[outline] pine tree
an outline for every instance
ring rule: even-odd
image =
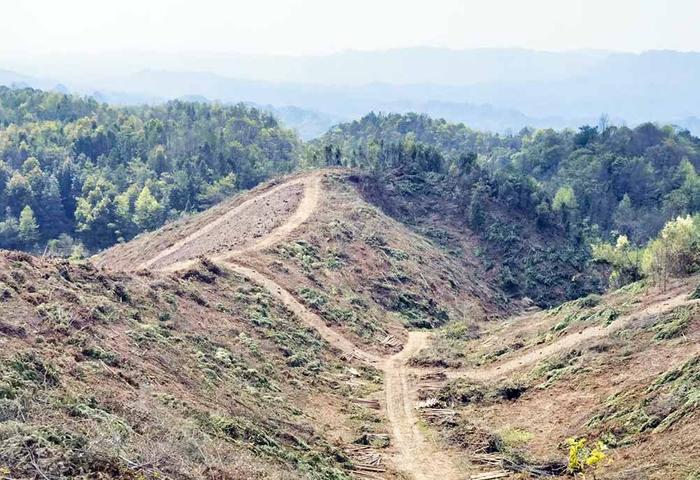
[[[10,249],[18,246],[18,237],[19,227],[17,219],[11,215],[10,208],[7,208],[5,214],[5,220],[0,223],[0,248],[5,248]]]
[[[39,238],[39,226],[36,220],[33,210],[27,205],[22,209],[19,219],[19,238],[25,245],[29,246],[35,243]]]
[[[148,186],[144,186],[135,203],[134,221],[141,229],[146,230],[153,229],[159,226],[162,220],[163,214],[163,208],[152,194]]]
[[[30,204],[32,201],[32,191],[26,177],[17,172],[15,172],[8,182],[6,189],[7,202],[15,216],[19,213],[24,206]]]
[[[63,207],[59,183],[55,176],[51,175],[46,181],[41,194],[41,199],[37,213],[39,223],[41,224],[44,236],[54,238],[67,229],[67,220],[65,216],[65,211]]]

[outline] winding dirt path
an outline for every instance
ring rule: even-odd
[[[160,261],[183,250],[187,250],[189,246],[225,225],[246,209],[251,208],[252,204],[261,200],[293,185],[302,184],[304,188],[304,194],[294,213],[281,225],[251,244],[238,249],[229,251],[224,254],[212,257],[212,261],[224,261],[248,252],[264,249],[283,240],[295,229],[305,222],[316,209],[320,195],[322,174],[317,173],[281,184],[260,195],[249,199],[195,232],[178,241],[152,258],[138,265],[137,269],[151,268]],[[193,258],[161,267],[161,271],[176,271],[192,265],[197,260]]]
[[[308,309],[295,298],[290,292],[268,277],[251,268],[228,262],[227,268],[247,278],[268,290],[271,295],[283,304],[308,326],[316,330],[324,340],[347,356],[356,358],[364,362],[381,368],[382,359],[376,355],[358,349],[355,344],[339,333],[327,326],[325,322],[316,314]]]
[[[410,370],[406,365],[406,360],[427,345],[428,335],[421,332],[411,332],[407,343],[402,351],[387,359],[362,350],[341,334],[326,325],[325,321],[298,301],[291,293],[269,277],[251,268],[236,263],[235,259],[242,254],[266,248],[282,241],[311,216],[317,207],[321,193],[321,174],[316,174],[291,182],[303,182],[305,187],[303,196],[295,212],[281,225],[265,236],[248,246],[212,258],[213,261],[225,261],[229,269],[245,277],[269,291],[271,295],[293,312],[303,323],[316,330],[325,341],[348,357],[355,358],[384,372],[386,411],[393,433],[392,443],[398,454],[394,462],[397,468],[416,480],[459,480],[452,461],[440,448],[426,439],[420,429],[415,407],[415,391],[410,384]],[[139,268],[149,267],[183,249],[220,227],[244,209],[250,207],[255,198],[243,203],[196,232],[177,242],[153,258],[141,264]],[[162,271],[176,271],[191,266],[197,259],[189,259],[159,268]],[[281,189],[290,186],[287,181],[262,195],[270,195]]]
[[[487,368],[445,371],[448,378],[467,378],[479,381],[486,381],[500,378],[528,365],[532,365],[549,356],[566,351],[588,340],[608,336],[627,327],[632,322],[640,318],[646,318],[667,312],[681,305],[689,305],[700,301],[688,301],[688,293],[685,289],[682,293],[666,300],[653,303],[643,310],[635,312],[618,319],[608,326],[594,326],[586,328],[578,333],[571,333],[564,336],[549,345],[524,353],[514,358]]]
[[[304,186],[304,195],[294,213],[282,224],[263,237],[245,247],[211,258],[215,261],[226,261],[228,268],[265,288],[275,298],[295,314],[303,323],[317,331],[324,340],[348,357],[357,359],[384,372],[384,395],[386,412],[393,434],[392,445],[396,449],[395,466],[415,480],[457,480],[465,478],[465,474],[459,472],[458,461],[425,436],[422,431],[416,409],[417,395],[416,387],[412,383],[415,375],[437,371],[433,369],[420,369],[407,366],[407,360],[429,344],[430,334],[426,332],[409,332],[408,340],[402,351],[388,358],[361,350],[350,340],[326,325],[325,321],[298,301],[293,294],[269,277],[251,268],[236,263],[236,258],[245,253],[266,248],[282,241],[311,216],[317,207],[321,193],[322,174],[318,173],[280,185],[261,195],[268,195],[288,186],[293,182],[301,182]],[[482,381],[493,380],[554,354],[571,348],[584,341],[608,335],[625,327],[637,317],[654,315],[671,309],[687,301],[685,292],[679,296],[653,304],[643,311],[619,320],[607,327],[599,326],[590,327],[578,333],[565,336],[551,344],[522,354],[501,364],[482,369],[446,371],[448,378],[464,377]],[[139,267],[148,267],[197,241],[237,215],[242,209],[251,207],[252,199],[241,204],[198,231],[179,241],[150,260],[142,263]],[[197,260],[189,259],[159,268],[162,271],[173,271],[188,267]]]

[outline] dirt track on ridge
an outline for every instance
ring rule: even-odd
[[[163,271],[176,271],[190,266],[196,261],[195,254],[203,248],[196,243],[206,241],[208,235],[216,237],[216,229],[230,226],[235,223],[235,217],[253,206],[256,200],[288,189],[290,185],[302,184],[304,188],[302,197],[295,211],[281,224],[265,235],[234,249],[211,257],[213,261],[225,261],[229,269],[262,286],[294,313],[305,324],[314,329],[332,346],[346,355],[378,368],[384,372],[386,409],[394,437],[392,443],[396,450],[398,457],[395,462],[397,469],[410,475],[417,480],[456,480],[460,478],[446,454],[427,440],[420,430],[409,383],[409,369],[405,367],[406,360],[425,346],[428,337],[425,333],[412,332],[404,349],[390,358],[382,358],[358,348],[349,340],[326,325],[323,319],[300,303],[291,293],[267,276],[253,269],[236,263],[236,257],[244,253],[269,247],[284,240],[313,214],[317,207],[321,191],[321,175],[315,174],[280,185],[258,197],[246,201],[199,230],[179,241],[153,258],[141,264],[139,268],[152,268]],[[173,263],[167,263],[168,259],[181,259]]]
[[[260,250],[281,241],[293,230],[304,222],[315,209],[320,189],[320,176],[313,175],[284,183],[266,192],[245,201],[193,233],[178,241],[155,256],[138,265],[136,269],[149,268],[170,271],[178,270],[189,265],[198,256],[205,255],[214,260],[223,260],[254,250]]]
[[[269,247],[285,239],[315,212],[321,193],[321,174],[313,174],[278,186],[241,204],[196,232],[177,242],[152,259],[139,265],[163,271],[173,271],[188,267],[196,260],[192,254],[198,250],[195,245],[207,235],[215,235],[215,228],[234,225],[236,215],[255,205],[255,200],[281,192],[293,185],[303,185],[303,193],[296,209],[285,221],[269,231],[266,235],[247,240],[242,245],[211,257],[214,261],[226,261],[229,269],[262,286],[294,313],[304,323],[317,331],[324,340],[348,357],[357,359],[383,371],[385,408],[392,432],[392,445],[396,451],[394,462],[397,469],[417,480],[456,480],[466,478],[459,470],[458,463],[450,454],[428,439],[421,430],[415,406],[417,393],[411,384],[412,376],[436,370],[409,367],[406,362],[429,343],[428,332],[410,332],[407,342],[402,351],[390,357],[381,357],[361,350],[341,334],[326,325],[323,319],[300,303],[292,294],[269,277],[251,268],[236,263],[236,257],[244,253]],[[637,317],[659,314],[685,302],[687,291],[679,296],[651,304],[643,311],[618,320],[609,327],[595,326],[562,337],[550,345],[530,351],[498,365],[476,370],[458,370],[447,372],[449,378],[465,377],[480,381],[493,380],[546,357],[573,347],[583,341],[608,335],[623,328]],[[163,264],[168,259],[179,258],[175,263]]]

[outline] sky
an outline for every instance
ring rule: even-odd
[[[700,30],[696,27],[700,12],[700,0],[223,0],[23,0],[7,2],[2,6],[3,18],[0,34],[0,58],[27,58],[55,53],[94,53],[122,51],[238,53],[247,54],[317,55],[346,50],[376,50],[415,46],[431,46],[458,49],[493,47],[515,47],[553,51],[596,49],[638,52],[653,49],[700,51]]]

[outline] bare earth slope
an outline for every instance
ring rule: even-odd
[[[237,274],[209,264],[198,264],[177,275],[139,275],[101,272],[92,266],[36,258],[23,254],[1,252],[0,257],[0,471],[3,478],[244,479],[348,479],[363,462],[347,447],[362,434],[363,423],[350,417],[366,415],[365,409],[354,406],[349,400],[381,387],[372,369],[365,369],[303,324],[276,296]],[[323,398],[323,413],[312,406]]]
[[[272,296],[280,301],[301,320],[316,331],[330,344],[348,356],[379,368],[385,375],[386,412],[391,426],[393,447],[396,453],[394,464],[397,470],[403,471],[417,479],[442,478],[448,480],[460,478],[457,470],[449,456],[434,444],[426,440],[419,428],[414,409],[413,391],[409,390],[405,360],[423,346],[410,340],[403,350],[390,358],[382,358],[371,352],[365,352],[336,331],[328,327],[323,319],[296,300],[292,294],[268,276],[253,269],[237,263],[242,255],[249,252],[261,250],[283,240],[313,214],[318,206],[321,175],[314,175],[284,183],[261,195],[247,200],[191,233],[151,259],[138,264],[136,268],[155,268],[164,271],[176,271],[191,266],[194,261],[193,256],[205,250],[202,244],[209,245],[212,238],[222,238],[228,235],[225,230],[237,221],[237,215],[245,216],[259,198],[268,198],[278,192],[283,192],[298,184],[304,187],[303,195],[295,212],[256,242],[236,246],[228,250],[206,248],[206,253],[211,253],[214,261],[228,261],[231,269],[265,288]],[[97,262],[109,264],[112,253],[101,257]]]
[[[527,478],[565,474],[563,441],[569,436],[604,441],[612,450],[598,473],[603,478],[690,478],[699,471],[686,440],[697,441],[700,360],[697,346],[699,302],[688,298],[693,283],[679,282],[667,293],[639,284],[607,296],[579,300],[552,310],[487,324],[482,321],[507,315],[507,308],[499,303],[477,260],[469,255],[454,256],[381,213],[356,193],[351,172],[339,170],[300,175],[263,187],[212,211],[180,222],[99,255],[94,261],[109,270],[129,270],[156,277],[198,278],[205,282],[215,271],[244,277],[335,350],[339,362],[355,362],[383,376],[382,389],[360,380],[362,398],[353,398],[352,403],[380,409],[374,426],[363,424],[365,445],[348,449],[360,458],[354,465],[355,474],[367,478],[390,478],[397,472],[414,479],[462,479]],[[336,401],[330,393],[319,392],[308,404],[326,412]],[[635,460],[638,451],[653,460],[641,466]],[[433,336],[415,327],[440,328]],[[336,422],[331,428],[340,433],[344,427]]]
[[[149,267],[158,268],[202,255],[215,256],[223,252],[242,251],[253,244],[262,249],[266,245],[259,242],[260,238],[267,238],[267,242],[274,243],[278,237],[269,234],[276,231],[280,225],[289,223],[289,217],[298,211],[303,212],[299,203],[306,198],[308,203],[314,199],[305,196],[305,185],[314,178],[303,178],[292,179],[281,184],[269,183],[258,188],[245,195],[238,196],[201,214],[192,216],[164,227],[156,232],[143,234],[129,243],[114,247],[93,258],[93,262],[99,266],[107,266],[111,269],[130,270]],[[288,233],[281,230],[278,235]],[[299,224],[306,218],[300,218]]]
[[[692,479],[700,472],[700,463],[693,447],[700,441],[700,404],[697,400],[700,384],[700,300],[689,298],[700,278],[675,281],[666,292],[645,285],[634,285],[600,298],[592,297],[570,302],[550,311],[534,313],[495,325],[477,338],[455,341],[441,331],[430,345],[411,360],[414,375],[421,378],[432,363],[442,364],[451,356],[449,363],[464,365],[456,369],[432,368],[433,375],[439,371],[445,380],[435,388],[421,390],[420,398],[433,409],[448,409],[453,416],[449,423],[435,424],[449,444],[462,448],[473,462],[499,465],[507,470],[524,473],[558,471],[551,462],[558,461],[562,469],[566,457],[565,440],[572,437],[605,442],[608,458],[599,468],[596,478],[627,479]],[[479,433],[478,438],[460,436],[465,429]],[[490,447],[480,443],[485,438],[492,438]]]

